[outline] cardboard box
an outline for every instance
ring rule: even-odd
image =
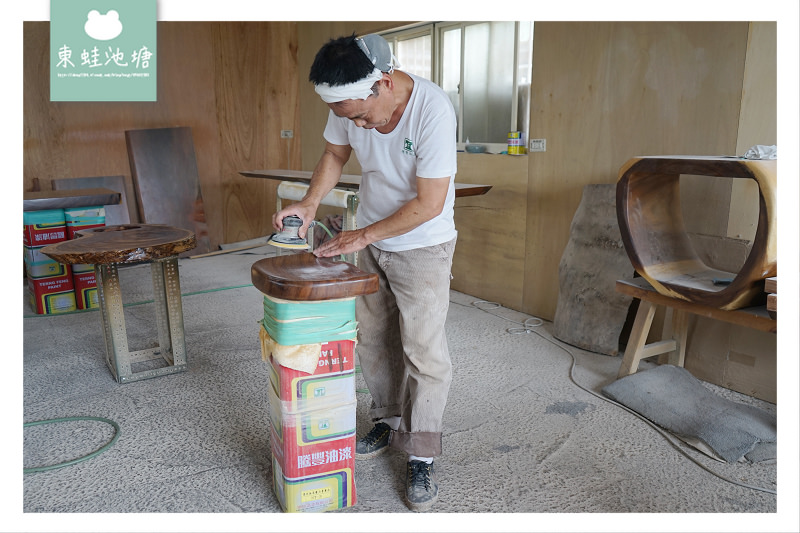
[[[354,476],[352,467],[335,470],[316,475],[295,478],[286,476],[283,470],[273,456],[273,485],[274,491],[284,512],[324,512],[354,506],[356,502],[356,496]]]
[[[24,260],[26,275],[29,279],[34,279],[63,276],[71,272],[70,266],[59,263],[40,252],[43,246],[33,247],[24,246]]]
[[[76,306],[78,310],[90,309],[99,307],[98,293],[95,274],[93,270],[92,272],[83,272],[77,273],[73,272],[73,280],[76,302]]]
[[[39,314],[54,314],[75,311],[76,305],[73,281],[70,273],[66,275],[40,279],[36,280],[32,279],[28,279],[28,287],[30,304],[33,311]]]
[[[66,240],[66,222],[63,209],[52,209],[54,210],[29,211],[23,213],[23,245],[31,247],[38,247],[56,243]]]

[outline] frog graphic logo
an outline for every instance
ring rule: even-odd
[[[88,14],[84,29],[87,35],[96,40],[100,40],[104,41],[113,39],[119,36],[122,32],[122,24],[119,18],[118,12],[114,10],[109,10],[104,16],[96,10],[91,10]]]

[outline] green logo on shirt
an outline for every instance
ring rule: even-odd
[[[415,155],[413,144],[413,141],[405,137],[404,142],[403,153],[410,155]]]

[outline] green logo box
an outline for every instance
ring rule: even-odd
[[[157,101],[157,0],[50,0],[50,101]]]

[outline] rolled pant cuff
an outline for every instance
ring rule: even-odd
[[[412,455],[424,457],[433,457],[441,455],[442,447],[442,432],[413,432],[393,431],[391,436],[390,445],[393,448],[398,449]]]

